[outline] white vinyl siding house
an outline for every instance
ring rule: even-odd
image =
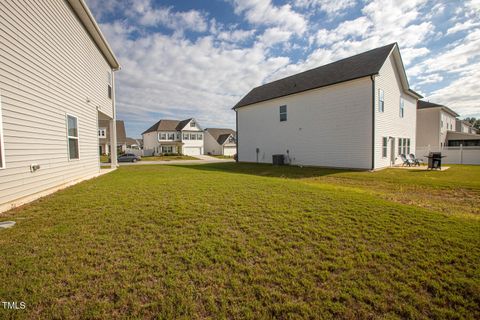
[[[108,47],[85,4],[82,0],[57,1],[24,1],[2,0],[0,4],[0,94],[2,114],[0,128],[3,133],[0,137],[2,149],[3,168],[0,172],[0,212],[51,192],[63,186],[98,175],[100,171],[98,151],[98,129],[97,120],[102,117],[109,119],[115,118],[114,91],[109,99],[107,74],[111,74],[113,84],[113,71],[118,68],[118,63]]]
[[[223,128],[205,128],[205,134],[204,149],[206,154],[212,155],[216,155],[233,156],[237,153],[236,146],[236,134],[234,130]]]
[[[387,137],[388,141],[387,152],[387,157],[383,157],[381,152],[375,152],[375,167],[379,168],[401,163],[398,151],[398,147],[400,139],[410,139],[411,149],[412,153],[414,153],[416,141],[416,107],[417,99],[405,93],[399,75],[399,67],[397,66],[393,55],[390,55],[380,70],[379,74],[375,78],[376,96],[375,101],[377,101],[375,119],[375,150],[382,151],[383,143],[383,137]],[[379,107],[378,103],[380,99],[379,94],[380,90],[383,91],[384,105],[383,112],[378,112]],[[403,114],[402,110],[403,105]]]
[[[195,119],[188,119],[184,120],[160,120],[144,132],[142,134],[144,142],[144,155],[155,155],[169,153],[179,153],[192,156],[204,154],[204,136],[203,131]]]
[[[272,156],[278,154],[284,155],[287,162],[294,165],[305,165],[361,169],[378,169],[399,163],[395,140],[409,141],[410,149],[415,149],[416,102],[420,96],[409,88],[397,44],[392,44],[345,59],[340,63],[333,63],[295,75],[255,88],[240,101],[234,108],[237,118],[237,135],[238,161],[249,162],[272,163]],[[358,71],[358,65],[363,66],[363,71]],[[406,141],[404,152],[408,150]]]
[[[237,109],[238,123],[238,161],[249,162],[272,163],[272,154],[287,154],[287,149],[292,164],[303,165],[317,165],[333,167],[341,167],[369,169],[371,165],[371,152],[369,152],[371,144],[371,107],[371,78],[364,78],[266,101]],[[279,107],[286,104],[288,111],[287,121],[280,121]]]

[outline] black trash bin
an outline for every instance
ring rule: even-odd
[[[285,161],[285,158],[283,154],[275,154],[277,155],[272,155],[272,161],[273,165],[284,165]]]
[[[428,169],[436,169],[441,170],[441,166],[442,158],[441,152],[430,152],[428,158]]]

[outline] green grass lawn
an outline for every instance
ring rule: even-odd
[[[0,230],[0,297],[2,301],[26,301],[27,309],[18,311],[0,310],[0,318],[48,319],[53,318],[185,318],[251,318],[341,318],[354,319],[377,318],[455,318],[480,319],[480,166],[454,166],[445,172],[424,172],[393,169],[376,172],[351,172],[317,168],[297,168],[229,163],[216,163],[205,165],[160,166],[152,165],[122,167],[114,172],[77,185],[0,216],[0,220],[14,220],[18,222],[12,229]]]
[[[233,156],[217,155],[211,155],[209,156],[221,159],[233,159]]]
[[[169,156],[163,155],[165,156],[146,156],[142,157],[142,161],[164,161],[183,160],[198,160],[198,158],[186,155],[167,155]]]
[[[100,162],[105,163],[111,162],[110,161],[110,159],[108,155],[100,155]]]

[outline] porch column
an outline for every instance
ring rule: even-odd
[[[110,146],[110,150],[111,168],[115,168],[118,166],[117,159],[117,140],[116,125],[116,121],[116,119],[109,120],[109,131],[110,135],[109,140]]]

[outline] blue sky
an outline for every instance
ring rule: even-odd
[[[480,0],[450,1],[404,0],[218,0],[201,1],[117,0],[86,0],[92,12],[122,65],[122,69],[117,75],[117,118],[125,120],[128,136],[137,137],[159,119],[180,119],[195,117],[203,127],[235,127],[235,114],[230,108],[252,88],[261,84],[325,64],[361,52],[394,42],[399,44],[411,87],[430,101],[448,105],[464,117],[473,116],[480,117],[480,22]]]

